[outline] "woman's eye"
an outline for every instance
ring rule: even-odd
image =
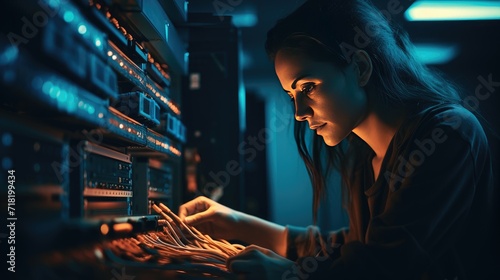
[[[314,90],[315,86],[313,83],[306,83],[308,84],[304,84],[301,89],[301,92],[305,94],[309,94]]]

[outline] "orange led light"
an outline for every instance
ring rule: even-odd
[[[103,235],[107,235],[109,232],[109,226],[105,224],[102,224],[100,228],[101,234]]]

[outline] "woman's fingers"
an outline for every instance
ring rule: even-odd
[[[265,248],[263,248],[255,245],[250,245],[236,255],[229,258],[228,258],[226,263],[228,268],[229,268],[235,263],[233,262],[244,261],[255,261],[255,260],[263,258],[263,256],[267,254],[264,252],[260,250]]]
[[[285,274],[294,264],[292,261],[280,256],[273,251],[256,245],[250,245],[238,254],[227,259],[226,266],[231,272],[246,280],[261,279],[284,279]]]
[[[269,249],[255,245],[250,245],[246,247],[237,255],[241,255],[257,251],[267,256],[272,256],[277,255],[275,252]]]
[[[181,220],[183,220],[188,216],[204,211],[208,208],[210,207],[210,205],[207,201],[207,198],[201,196],[185,203],[179,207],[179,212],[178,216],[179,216]]]
[[[208,221],[213,215],[214,211],[210,208],[202,212],[198,212],[198,213],[188,216],[185,217],[184,220],[185,223],[191,225],[195,226],[198,224],[200,224]]]
[[[273,254],[272,251],[255,245],[251,245],[245,249],[237,255],[227,259],[226,266],[232,273],[238,275],[239,279],[251,280],[254,279],[272,279],[265,276],[266,272],[265,264],[270,260],[268,256]]]

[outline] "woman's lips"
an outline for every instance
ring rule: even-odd
[[[325,122],[324,124],[320,125],[315,125],[310,127],[311,129],[316,131],[317,134],[318,132],[327,125],[326,124]]]

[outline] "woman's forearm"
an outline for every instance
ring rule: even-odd
[[[287,240],[286,227],[271,222],[245,213],[239,212],[235,235],[242,241],[249,244],[253,244],[270,249],[282,256],[286,256]]]

